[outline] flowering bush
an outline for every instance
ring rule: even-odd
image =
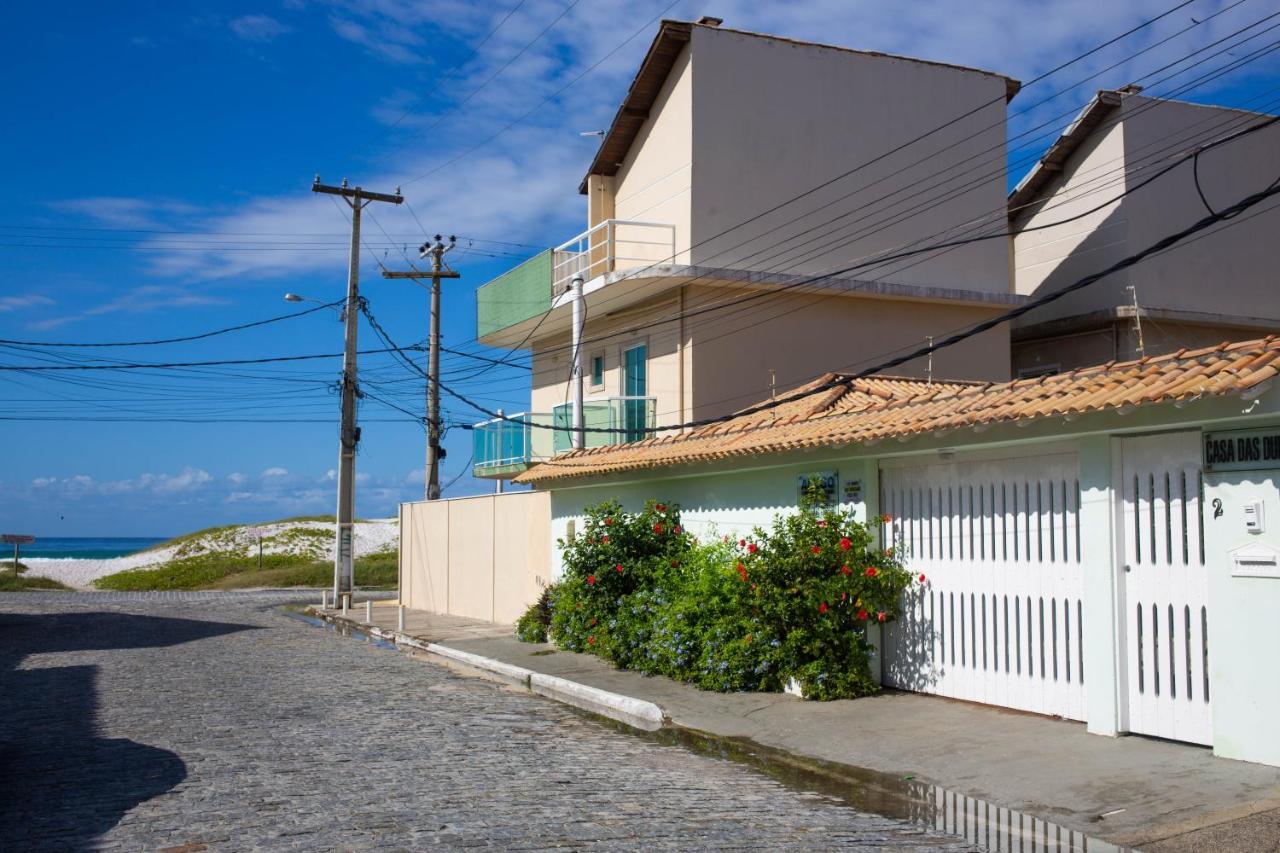
[[[548,642],[552,603],[554,598],[556,584],[550,584],[544,588],[537,602],[531,605],[515,624],[515,634],[520,641],[531,643],[543,643]]]
[[[650,502],[640,514],[624,513],[616,502],[589,508],[584,533],[569,543],[562,542],[565,570],[552,604],[550,636],[562,648],[600,655],[621,667],[675,678],[717,691],[779,690],[793,677],[800,682],[807,698],[832,699],[864,695],[877,689],[870,672],[866,624],[894,620],[902,591],[913,581],[892,550],[879,550],[868,530],[847,512],[822,506],[820,492],[808,496],[797,514],[777,517],[770,531],[757,528],[749,537],[699,542],[680,527],[679,507]]]

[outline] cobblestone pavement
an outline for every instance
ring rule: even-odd
[[[0,595],[0,812],[6,849],[419,849],[432,847],[663,849],[738,848],[964,850],[963,844],[881,817],[859,813],[830,798],[793,790],[743,766],[616,730],[558,704],[321,629],[275,611],[280,595],[167,596],[15,594]]]

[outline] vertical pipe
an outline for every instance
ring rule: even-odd
[[[583,329],[583,279],[580,273],[573,277],[571,285],[572,293],[572,355],[571,378],[572,408],[572,448],[577,449],[584,448],[583,378],[581,345]]]

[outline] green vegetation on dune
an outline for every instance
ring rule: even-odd
[[[68,586],[49,578],[14,575],[11,568],[8,572],[0,573],[0,592],[8,592],[28,590],[69,590]]]
[[[179,558],[157,567],[127,570],[100,578],[94,584],[99,589],[138,591],[158,590],[225,589],[259,587],[322,587],[332,582],[333,567],[331,562],[318,560],[311,556],[287,554],[263,554],[260,569],[258,557],[214,552]],[[398,581],[398,559],[395,551],[384,551],[358,557],[355,566],[355,581],[359,587],[395,587]]]

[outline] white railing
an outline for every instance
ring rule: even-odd
[[[555,248],[552,257],[552,299],[567,291],[573,278],[580,275],[587,282],[605,273],[674,261],[676,234],[674,225],[637,221],[608,219]]]

